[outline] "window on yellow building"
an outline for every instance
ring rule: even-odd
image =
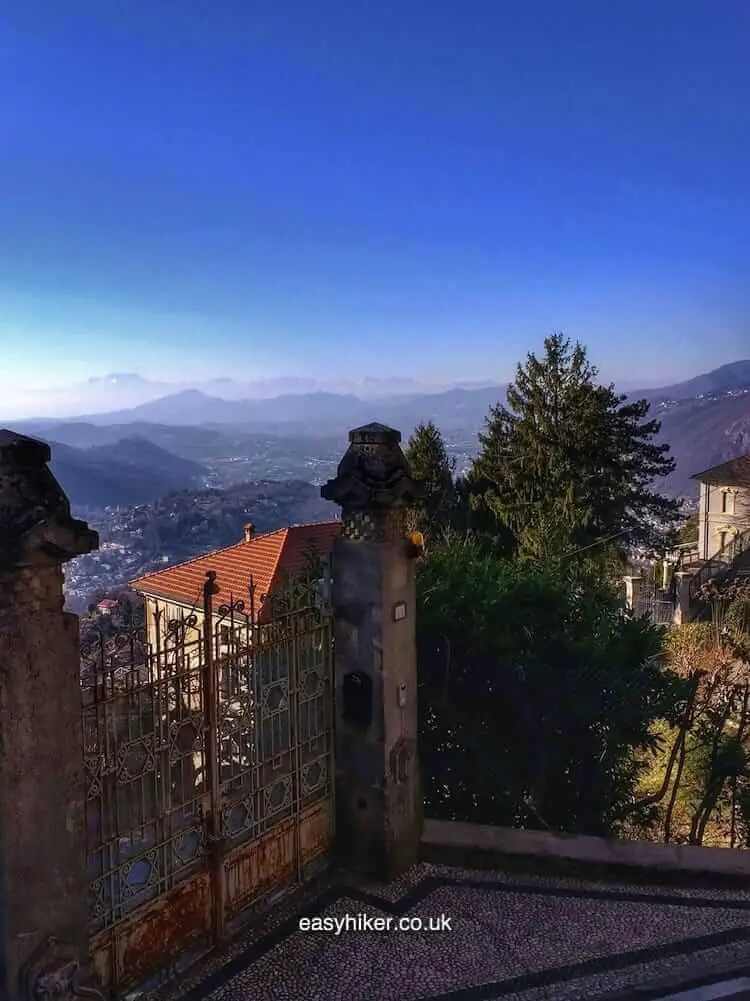
[[[734,492],[728,490],[722,491],[722,503],[721,512],[727,514],[735,514],[735,496]]]

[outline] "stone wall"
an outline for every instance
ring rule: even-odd
[[[83,523],[72,518],[66,497],[48,470],[50,453],[47,445],[6,431],[0,431],[0,808],[0,996],[13,1000],[24,995],[24,982],[48,967],[58,971],[64,985],[78,963],[85,963],[88,945],[88,894],[86,859],[78,617],[63,612],[62,563],[99,545],[97,536]]]

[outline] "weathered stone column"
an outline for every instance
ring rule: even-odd
[[[676,585],[676,596],[675,607],[673,617],[673,624],[678,626],[686,624],[691,620],[692,614],[692,607],[690,589],[691,581],[695,575],[695,571],[678,571],[675,573]]]
[[[400,447],[400,432],[376,423],[350,431],[350,446],[339,465],[337,476],[321,489],[322,496],[342,506],[343,533],[334,545],[332,595],[335,643],[337,843],[341,864],[377,879],[389,881],[416,862],[421,834],[422,806],[417,750],[417,683],[414,556],[405,534],[405,509],[422,494]]]
[[[0,997],[15,1000],[25,996],[39,975],[59,979],[63,998],[76,961],[86,961],[88,916],[84,811],[84,794],[78,618],[63,611],[62,563],[97,547],[99,538],[85,523],[71,518],[69,502],[47,466],[51,451],[46,444],[0,429]]]
[[[631,611],[636,611],[639,602],[643,580],[641,576],[634,575],[624,576],[625,592],[625,601],[627,609]]]

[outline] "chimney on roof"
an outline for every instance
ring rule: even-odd
[[[255,526],[251,521],[243,526],[244,537],[244,541],[247,542],[251,541],[254,536],[255,532]]]

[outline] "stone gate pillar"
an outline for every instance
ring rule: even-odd
[[[691,619],[693,610],[691,596],[691,584],[692,580],[695,575],[695,571],[691,570],[689,571],[677,571],[674,576],[676,581],[675,594],[675,605],[673,617],[673,624],[677,626],[687,624]]]
[[[636,611],[639,604],[643,582],[643,578],[639,575],[629,575],[624,577],[625,591],[625,598],[626,608],[631,611]]]
[[[77,961],[86,961],[88,915],[84,815],[84,792],[78,618],[63,611],[62,563],[97,547],[99,537],[83,522],[72,519],[67,499],[47,466],[51,451],[46,444],[0,429],[0,997],[14,1001],[27,995],[42,976],[49,988],[57,978],[64,998]]]
[[[400,432],[377,423],[350,431],[348,449],[339,465],[337,476],[321,489],[321,495],[342,507],[342,535],[334,543],[332,564],[335,658],[337,847],[341,864],[375,878],[390,881],[416,862],[421,833],[422,805],[417,754],[417,675],[415,618],[415,566],[405,533],[406,508],[422,494],[400,447]]]

